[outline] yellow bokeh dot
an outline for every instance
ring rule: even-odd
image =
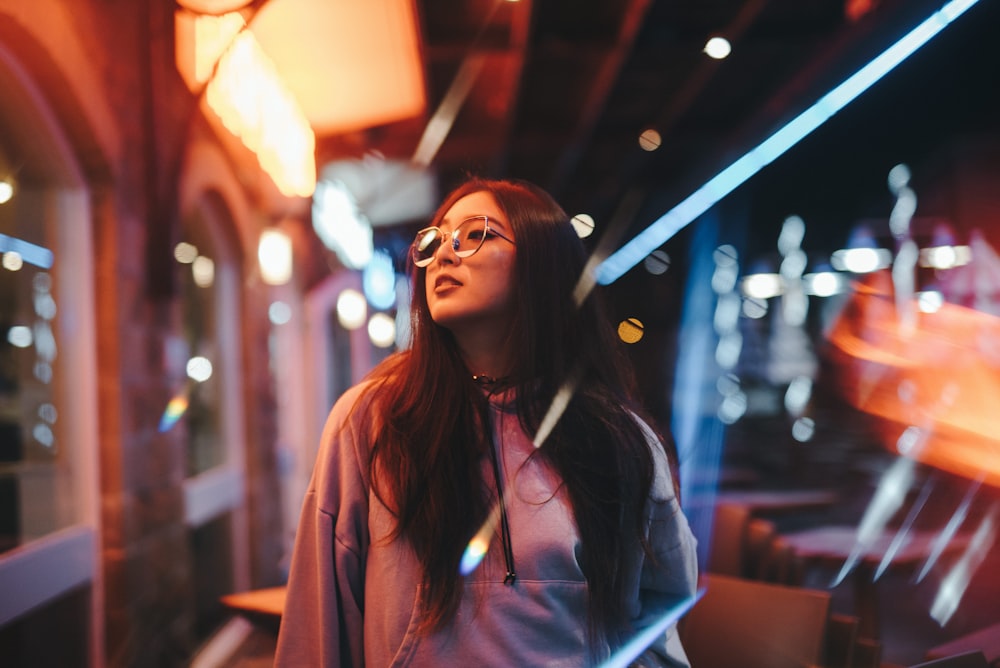
[[[618,335],[621,340],[626,343],[631,344],[635,343],[642,339],[644,332],[644,327],[642,322],[636,318],[629,318],[620,322],[618,328]]]

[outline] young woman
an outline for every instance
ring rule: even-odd
[[[587,257],[567,216],[548,194],[527,182],[472,180],[455,189],[413,244],[412,342],[410,348],[389,358],[335,404],[328,420],[298,528],[276,658],[278,666],[581,666],[601,663],[660,611],[652,601],[694,595],[697,573],[694,539],[678,504],[671,450],[639,415],[614,331],[592,294],[577,305],[573,294]],[[662,665],[688,665],[672,627],[653,647]]]

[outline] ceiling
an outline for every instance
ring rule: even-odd
[[[524,0],[416,0],[421,25],[428,99],[427,116],[347,135],[319,137],[320,161],[373,150],[392,158],[411,158],[432,114],[447,100],[461,100],[454,122],[432,161],[443,191],[467,173],[527,178],[550,190],[570,213],[588,212],[598,220],[598,230],[611,219],[622,220],[620,239],[632,237],[707,179],[755,145],[944,4],[944,0]],[[884,207],[885,175],[893,163],[913,159],[950,124],[971,123],[964,115],[980,108],[978,123],[996,128],[996,96],[974,78],[998,75],[997,56],[973,34],[997,19],[997,1],[983,0],[906,63],[844,111],[741,189],[750,230],[763,226],[769,236],[792,209],[815,204],[816,238],[832,246],[843,242],[844,216],[859,216],[866,200]],[[707,38],[718,33],[731,39],[733,54],[718,62],[701,52]],[[636,140],[645,128],[655,128],[663,139],[655,152],[642,151]],[[962,85],[961,103],[948,105]]]

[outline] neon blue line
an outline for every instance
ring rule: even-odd
[[[0,234],[0,253],[4,253],[13,251],[19,254],[24,262],[37,266],[43,269],[48,269],[52,267],[54,259],[52,251],[48,249],[18,238]]]
[[[814,104],[696,190],[601,263],[595,270],[597,282],[604,285],[612,283],[679,231],[774,160],[779,157],[860,95],[980,0],[952,0],[854,74],[823,96]]]

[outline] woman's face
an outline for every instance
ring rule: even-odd
[[[460,338],[467,333],[493,333],[502,338],[513,315],[513,276],[515,251],[513,230],[490,192],[480,191],[462,197],[446,213],[438,224],[449,241],[452,230],[464,221],[475,216],[488,216],[490,228],[504,237],[488,234],[476,254],[463,258],[456,255],[450,243],[442,243],[426,268],[424,288],[431,317],[435,323],[447,328]]]

